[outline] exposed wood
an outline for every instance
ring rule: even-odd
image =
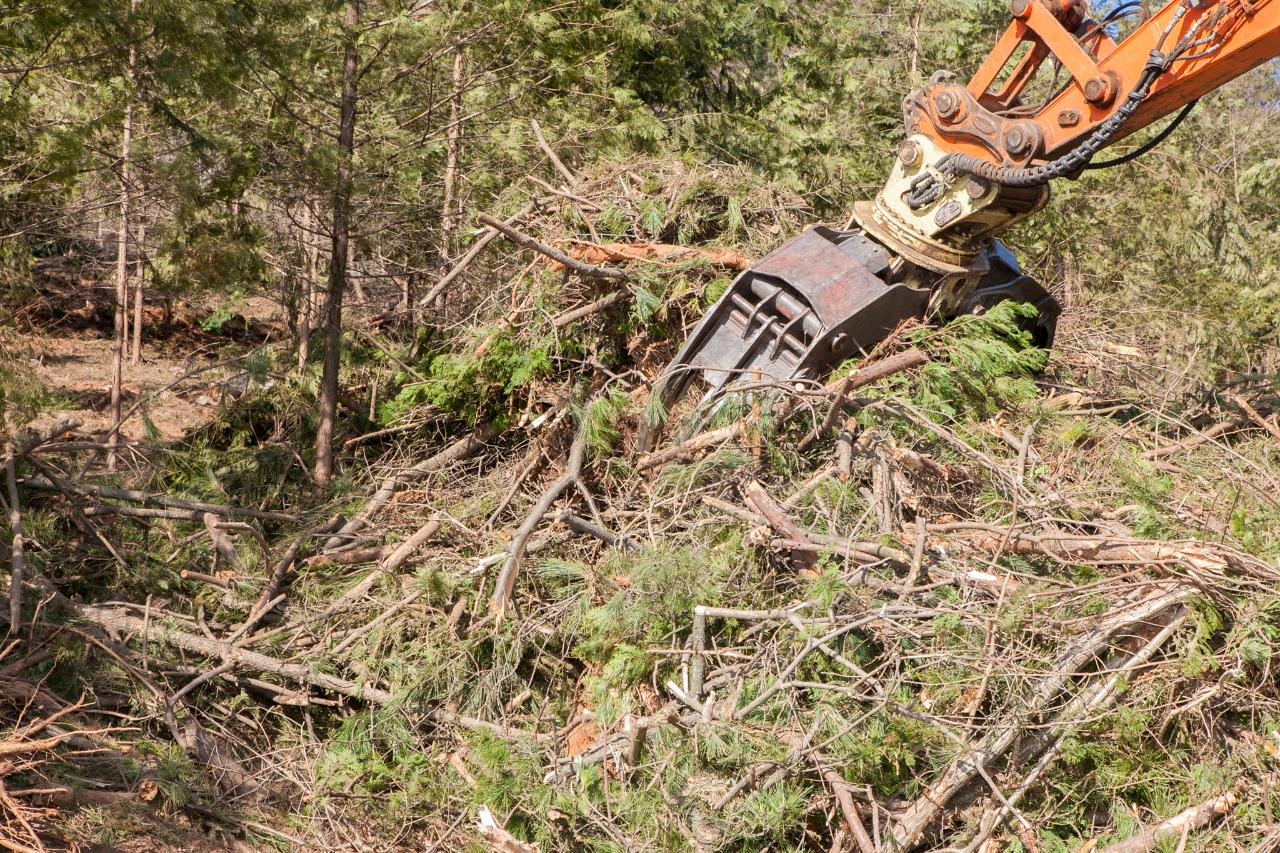
[[[807,538],[805,534],[766,491],[758,481],[752,480],[745,485],[742,490],[744,499],[757,511],[767,519],[769,524],[784,538],[799,542],[806,542]],[[817,564],[818,550],[812,546],[794,548],[791,554],[791,559],[794,567],[799,570],[812,570]]]
[[[753,262],[752,258],[734,249],[707,247],[694,247],[661,243],[587,243],[579,241],[574,243],[566,252],[570,257],[588,264],[599,264],[608,262],[623,263],[631,261],[663,262],[702,261],[717,267],[739,271],[748,269]]]
[[[479,222],[499,232],[518,245],[538,252],[586,277],[622,281],[627,281],[631,277],[625,271],[586,264],[571,257],[558,249],[537,240],[507,224],[482,213],[477,218]]]
[[[480,835],[486,842],[492,853],[539,853],[539,847],[521,841],[497,823],[491,810],[486,806],[480,809],[478,827]]]
[[[237,668],[267,673],[298,683],[337,693],[354,699],[380,704],[390,703],[394,698],[392,694],[373,685],[359,683],[318,671],[307,665],[290,663],[219,640],[193,634],[167,626],[153,625],[148,633],[150,638],[224,663],[231,663]],[[141,636],[144,629],[144,620],[117,606],[105,605],[84,605],[77,608],[79,615],[91,622],[118,635],[127,636]]]
[[[512,537],[509,553],[496,580],[490,604],[496,619],[501,620],[509,607],[517,578],[529,540],[544,516],[559,497],[577,481],[586,456],[586,435],[584,430],[579,430],[570,449],[563,474],[546,489]]]
[[[1236,791],[1230,791],[1198,805],[1189,807],[1176,815],[1143,831],[1135,836],[1102,849],[1100,853],[1149,853],[1164,839],[1177,837],[1188,831],[1202,828],[1233,810],[1239,801]]]

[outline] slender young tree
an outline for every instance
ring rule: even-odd
[[[339,159],[333,197],[331,254],[326,296],[321,320],[325,348],[320,393],[315,455],[314,480],[319,486],[327,485],[334,474],[333,435],[338,399],[342,336],[341,331],[342,300],[346,284],[349,249],[353,151],[356,116],[358,63],[357,43],[360,14],[358,0],[349,0],[345,8],[341,98],[338,140]]]
[[[452,72],[446,161],[443,178],[444,184],[441,217],[441,255],[446,264],[453,256],[457,217],[454,208],[455,187],[461,146],[462,128],[461,109],[462,105],[465,59],[464,52],[460,48],[455,54]]]
[[[133,315],[131,332],[130,363],[136,365],[141,364],[142,336],[146,265],[146,221],[140,209],[137,221],[135,280],[131,302]]]
[[[298,300],[297,335],[298,339],[297,356],[298,371],[304,371],[309,358],[315,295],[315,281],[319,264],[318,249],[315,238],[315,219],[310,203],[304,203],[301,210],[301,225],[299,229],[299,236],[304,266],[300,280]]]
[[[119,222],[117,245],[114,318],[110,396],[111,425],[108,438],[107,467],[113,471],[117,465],[121,423],[122,381],[128,319],[129,277],[129,243],[131,176],[131,150],[134,115],[133,87],[136,80],[137,49],[131,42],[129,49],[126,69],[129,87],[121,131],[119,178]],[[138,0],[130,0],[130,16],[136,12]]]

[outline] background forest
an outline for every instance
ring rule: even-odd
[[[903,329],[876,358],[905,358],[839,430],[832,397],[733,401],[708,421],[673,412],[668,455],[630,452],[650,383],[736,270],[814,222],[841,223],[882,185],[901,135],[901,98],[942,68],[967,78],[1009,18],[999,0],[548,0],[352,0],[12,0],[0,8],[0,411],[6,443],[8,638],[0,648],[0,802],[7,850],[118,844],[114,849],[881,850],[1104,850],[1191,808],[1208,809],[1189,831],[1114,850],[1276,850],[1280,699],[1271,665],[1280,640],[1280,430],[1275,419],[1280,351],[1280,77],[1269,63],[1202,100],[1173,137],[1143,159],[1056,185],[1051,205],[1006,236],[1025,267],[1067,305],[1056,349],[1047,355],[1018,330],[1015,306],[940,328]],[[618,275],[577,274],[499,236],[484,215]],[[667,261],[634,260],[617,248],[644,242],[698,249]],[[770,509],[794,514],[801,528],[779,529]]]

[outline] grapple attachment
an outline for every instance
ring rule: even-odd
[[[802,233],[739,275],[699,323],[654,389],[653,399],[666,413],[683,395],[697,377],[707,386],[703,401],[717,397],[730,383],[757,378],[776,381],[815,380],[846,359],[868,352],[906,319],[936,315],[943,319],[961,314],[982,312],[1007,299],[1034,303],[1041,313],[1029,324],[1038,346],[1050,347],[1060,306],[1036,281],[1024,275],[1012,253],[992,239],[968,268],[957,273],[927,273],[910,277],[930,284],[918,287],[888,281],[902,274],[902,261],[861,231],[839,231],[819,225]],[[661,433],[661,423],[647,423],[641,432],[637,449],[644,452],[654,448]]]
[[[734,380],[757,377],[780,381],[818,378],[832,366],[870,348],[906,318],[924,315],[930,291],[885,283],[890,260],[887,250],[858,232],[839,232],[821,225],[805,231],[738,276],[696,328],[673,361],[660,392],[665,408],[676,402],[699,373],[708,387],[707,397],[716,395]]]

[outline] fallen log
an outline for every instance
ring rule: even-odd
[[[1069,734],[1114,702],[1121,683],[1128,680],[1154,657],[1171,637],[1189,618],[1188,608],[1181,606],[1160,630],[1122,663],[1115,666],[1107,665],[1105,677],[1092,681],[1089,687],[1076,696],[1054,721],[1031,736],[1031,747],[1022,749],[1019,761],[1023,763],[1039,752],[1039,759],[1008,798],[979,821],[979,832],[962,853],[975,853],[982,848],[988,838],[1014,810],[1021,799],[1038,781],[1047,768],[1054,762]]]
[[[152,622],[149,627],[142,618],[131,615],[122,608],[108,605],[83,605],[76,608],[77,613],[84,619],[117,635],[142,635],[146,629],[149,640],[163,642],[181,649],[229,664],[236,668],[248,669],[271,674],[299,683],[340,694],[354,699],[380,704],[392,703],[394,696],[389,692],[367,684],[361,684],[322,672],[316,671],[307,665],[290,663],[219,640],[186,632]]]
[[[629,290],[619,290],[608,294],[588,304],[564,312],[552,318],[552,326],[557,329],[565,328],[578,320],[598,313],[632,296]]]
[[[66,433],[73,431],[81,426],[82,422],[78,417],[67,417],[42,430],[25,430],[21,432],[11,446],[6,449],[5,457],[6,461],[22,457],[43,445]]]
[[[1235,791],[1230,791],[1222,795],[1188,808],[1176,815],[1130,838],[1104,848],[1100,853],[1149,853],[1164,839],[1175,837],[1204,826],[1232,811],[1238,803],[1238,796]]]
[[[1191,436],[1182,440],[1147,450],[1142,454],[1145,459],[1154,460],[1195,448],[1200,445],[1214,440],[1234,428],[1242,426],[1242,421],[1238,417],[1219,422],[1203,430],[1195,430]]]
[[[377,546],[358,547],[347,550],[330,553],[317,554],[306,558],[303,562],[308,568],[313,568],[330,565],[357,565],[370,562],[381,561],[391,554],[395,550],[396,545],[381,545]]]
[[[580,430],[570,449],[563,475],[546,489],[512,538],[510,550],[496,581],[490,604],[496,620],[500,621],[504,616],[513,594],[516,579],[530,538],[543,518],[557,499],[578,480],[586,455],[586,430]]]
[[[611,262],[648,261],[652,262],[698,260],[707,262],[715,266],[741,271],[750,268],[752,261],[750,257],[734,249],[709,247],[693,247],[661,243],[608,243],[602,244],[576,241],[566,254],[577,260],[591,264]]]
[[[752,480],[743,487],[742,491],[744,500],[752,507],[767,519],[770,526],[784,538],[802,543],[807,543],[807,536],[766,491],[758,481]],[[794,567],[800,571],[813,570],[817,563],[818,549],[810,544],[793,548],[791,552],[791,560]]]
[[[1035,534],[1019,531],[1003,536],[991,534],[960,538],[963,543],[980,550],[999,551],[1024,555],[1041,555],[1065,562],[1073,563],[1158,565],[1163,564],[1180,564],[1192,569],[1218,573],[1237,572],[1272,580],[1280,578],[1280,572],[1258,559],[1214,543],[1193,541],[1169,541],[1147,540],[1127,537],[1085,536],[1065,534]]]
[[[285,523],[298,523],[298,517],[288,513],[217,504],[174,497],[167,495],[81,483],[74,486],[77,492],[97,497],[165,508],[181,511],[172,513],[127,513],[140,517],[182,518],[193,519],[193,513],[204,513],[231,518],[241,517]],[[24,481],[24,485],[41,491],[59,491],[58,485],[43,477],[32,477]],[[123,510],[107,510],[125,514]]]
[[[992,763],[1004,755],[1023,734],[1028,722],[1041,713],[1060,695],[1091,661],[1103,656],[1116,635],[1135,626],[1148,625],[1165,613],[1170,620],[1176,616],[1179,607],[1197,594],[1196,588],[1181,584],[1159,587],[1138,601],[1125,602],[1114,609],[1086,634],[1072,640],[1034,690],[1024,711],[1009,718],[994,722],[983,744],[961,752],[913,804],[899,815],[891,830],[898,849],[909,850],[918,844],[926,832],[940,817],[952,799]]]

